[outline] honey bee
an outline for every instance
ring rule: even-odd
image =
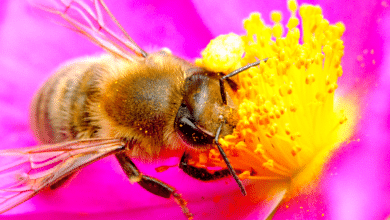
[[[0,213],[5,212],[29,199],[46,187],[57,188],[78,170],[91,163],[109,155],[115,155],[123,170],[132,183],[137,183],[153,194],[166,198],[173,198],[179,205],[187,218],[192,218],[186,202],[175,188],[155,178],[141,173],[131,159],[140,158],[145,161],[158,159],[168,152],[183,154],[180,165],[181,169],[191,176],[205,181],[232,175],[245,196],[245,189],[217,140],[232,132],[237,122],[237,108],[231,97],[232,93],[237,90],[237,85],[230,77],[260,63],[259,61],[243,67],[227,75],[208,71],[172,54],[169,50],[164,49],[153,53],[147,53],[134,42],[118,22],[102,0],[69,0],[68,2],[57,0],[36,6],[63,19],[68,27],[82,34],[108,52],[108,54],[76,60],[62,66],[55,74],[51,76],[34,97],[31,107],[31,127],[37,138],[44,145],[30,148],[0,151],[0,174],[2,178],[0,185]],[[209,174],[207,170],[194,167],[187,163],[189,153],[215,148],[217,147],[227,165],[228,169]],[[113,23],[114,30],[106,21]]]

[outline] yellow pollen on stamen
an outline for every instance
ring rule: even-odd
[[[332,25],[323,17],[321,8],[317,6],[307,5],[298,6],[296,1],[289,0],[287,5],[292,14],[286,25],[288,32],[283,36],[283,28],[281,24],[282,16],[281,12],[271,12],[271,20],[275,23],[272,27],[265,24],[258,13],[252,13],[243,23],[247,33],[243,36],[239,37],[233,34],[225,35],[221,39],[232,38],[239,39],[236,45],[242,45],[242,50],[235,48],[235,54],[223,55],[224,59],[230,55],[236,64],[217,59],[219,51],[212,51],[209,46],[215,49],[217,44],[221,47],[231,47],[222,40],[213,40],[202,54],[203,59],[197,59],[197,64],[209,69],[219,69],[214,66],[240,67],[268,57],[268,61],[240,73],[232,79],[240,85],[235,97],[238,104],[238,122],[233,134],[220,139],[220,143],[225,150],[234,168],[242,171],[239,177],[243,179],[286,179],[292,181],[292,188],[300,188],[308,184],[317,177],[331,152],[348,138],[342,135],[348,132],[340,132],[348,121],[343,111],[336,111],[334,106],[335,92],[338,87],[337,80],[342,74],[341,59],[344,53],[344,46],[341,37],[346,29],[342,23]],[[216,160],[218,152],[212,150],[209,154],[209,158],[215,166],[225,167],[223,160]],[[298,10],[302,21],[295,16]],[[301,24],[302,32],[297,28]]]

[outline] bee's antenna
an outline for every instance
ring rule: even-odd
[[[222,118],[221,123],[216,132],[215,138],[215,142],[222,157],[227,166],[230,173],[233,177],[237,183],[243,195],[246,196],[247,194],[245,189],[241,181],[238,177],[235,171],[231,165],[218,140],[221,132],[222,127],[225,122]],[[220,86],[220,90],[223,103],[225,106],[227,103],[226,98],[226,94],[224,86],[224,80],[228,79],[230,77],[237,75],[237,74],[246,70],[254,66],[260,65],[261,61],[267,62],[268,58],[265,58],[265,59],[254,62],[240,68],[224,76],[219,79]]]
[[[243,195],[246,196],[247,194],[245,189],[241,181],[238,177],[235,171],[231,165],[225,153],[220,145],[218,140],[220,135],[221,130],[224,123],[224,121],[221,121],[221,123],[218,129],[217,130],[215,137],[215,142],[222,157],[227,166],[230,173],[233,177],[237,183]]]
[[[265,58],[265,59],[257,61],[253,63],[251,63],[236,70],[224,76],[219,79],[220,85],[220,90],[223,103],[225,106],[227,103],[226,98],[226,94],[224,86],[224,82],[223,81],[228,78],[238,74],[239,73],[244,71],[254,66],[256,66],[260,64],[262,60],[263,61],[265,62],[269,59],[267,58]]]

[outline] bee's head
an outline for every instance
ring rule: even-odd
[[[200,68],[195,68],[189,69],[190,75],[185,79],[184,96],[175,120],[175,128],[183,140],[189,145],[199,149],[207,149],[212,148],[211,144],[215,143],[231,174],[239,186],[243,195],[246,195],[245,188],[230,163],[224,151],[218,141],[219,138],[232,133],[237,122],[236,118],[237,110],[229,94],[229,90],[237,90],[237,85],[229,78],[254,66],[259,65],[261,61],[267,62],[267,58],[247,65],[238,69],[227,75],[221,77],[219,74],[208,72]],[[225,81],[228,86],[226,88]]]
[[[175,120],[175,128],[185,143],[190,146],[199,149],[208,149],[214,147],[213,143],[215,138],[216,132],[221,123],[224,122],[221,131],[220,137],[227,135],[232,133],[237,121],[235,116],[237,112],[236,107],[229,94],[231,89],[236,90],[237,88],[236,84],[231,80],[227,81],[230,89],[225,93],[226,103],[223,102],[219,79],[220,78],[219,74],[208,72],[200,68],[190,69],[191,73],[185,80],[184,93],[183,99]]]

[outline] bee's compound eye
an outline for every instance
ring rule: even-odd
[[[192,145],[201,145],[212,144],[214,139],[214,137],[213,137],[208,134],[204,132],[198,127],[197,127],[193,117],[192,116],[186,105],[183,104],[180,108],[178,113],[176,117],[175,124],[176,129],[181,137],[187,144]]]

